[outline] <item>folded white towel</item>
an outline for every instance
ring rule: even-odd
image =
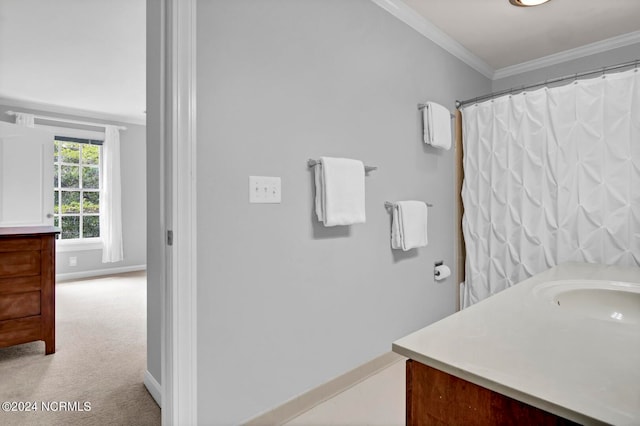
[[[451,118],[450,111],[442,105],[432,102],[427,102],[423,110],[424,135],[424,142],[436,147],[442,148],[447,150],[451,148]]]
[[[400,201],[395,204],[393,208],[392,233],[391,240],[392,248],[407,251],[413,248],[422,247],[428,244],[427,230],[428,216],[428,211],[426,203],[419,201]]]
[[[326,226],[348,225],[366,222],[365,208],[365,172],[364,165],[361,161],[341,158],[321,157],[318,165],[315,166],[315,180],[316,192],[315,203],[317,218]]]

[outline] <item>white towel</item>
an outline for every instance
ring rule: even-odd
[[[428,211],[426,203],[419,201],[402,201],[396,203],[393,208],[391,244],[393,249],[400,249],[407,251],[414,248],[426,246],[428,243],[427,231],[428,215]]]
[[[450,111],[442,105],[432,102],[427,102],[423,110],[424,136],[424,142],[438,148],[442,148],[447,150],[451,148],[451,118]]]
[[[321,157],[318,165],[315,166],[315,180],[316,192],[315,203],[317,218],[326,226],[348,225],[366,222],[365,208],[365,170],[362,161],[340,158]]]

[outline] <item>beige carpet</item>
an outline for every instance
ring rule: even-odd
[[[160,425],[160,410],[143,385],[143,375],[146,368],[146,276],[143,272],[56,284],[56,354],[44,356],[44,342],[36,342],[0,349],[0,401],[28,401],[37,403],[38,412],[5,412],[0,409],[0,425]],[[84,409],[90,403],[90,411],[62,411],[60,402],[78,403]],[[43,400],[52,409],[58,407],[58,411],[42,411]]]

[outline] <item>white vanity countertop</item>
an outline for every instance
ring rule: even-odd
[[[567,263],[548,270],[448,317],[394,342],[393,351],[419,362],[531,405],[583,424],[640,425],[640,323],[625,323],[614,320],[595,319],[562,308],[540,294],[541,284],[551,281],[584,279],[617,281],[640,284],[640,268],[629,268],[577,263]]]

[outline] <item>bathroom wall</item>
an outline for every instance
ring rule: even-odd
[[[494,92],[522,86],[528,84],[534,84],[548,80],[573,74],[601,68],[607,66],[640,59],[640,43],[631,45],[588,56],[516,75],[499,79],[493,81],[492,90]]]
[[[455,312],[456,284],[452,278],[436,284],[433,279],[433,261],[443,260],[454,267],[454,152],[431,148],[421,143],[421,121],[416,104],[430,99],[454,109],[454,101],[490,92],[490,81],[368,0],[200,0],[197,4],[198,260],[198,420],[200,424],[239,424],[388,351],[394,340]],[[379,168],[366,178],[366,224],[324,229],[314,217],[312,175],[305,162],[324,155],[360,159]],[[383,201],[421,199],[434,204],[429,213],[429,246],[406,254],[390,250],[390,218]],[[249,175],[282,177],[282,203],[265,205],[247,203]]]
[[[4,105],[0,106],[0,120],[13,123],[15,119],[5,113],[10,110],[77,120],[105,123],[126,126],[127,130],[121,132],[121,169],[122,191],[123,243],[124,261],[112,263],[102,263],[102,249],[57,252],[56,257],[56,274],[80,274],[119,268],[134,269],[144,269],[146,265],[146,205],[145,201],[146,187],[145,142],[145,126],[136,124],[100,120],[77,115],[61,114],[30,109],[12,105]],[[69,266],[69,259],[72,256],[77,258],[77,266]],[[90,130],[100,130],[96,128],[85,127]]]

